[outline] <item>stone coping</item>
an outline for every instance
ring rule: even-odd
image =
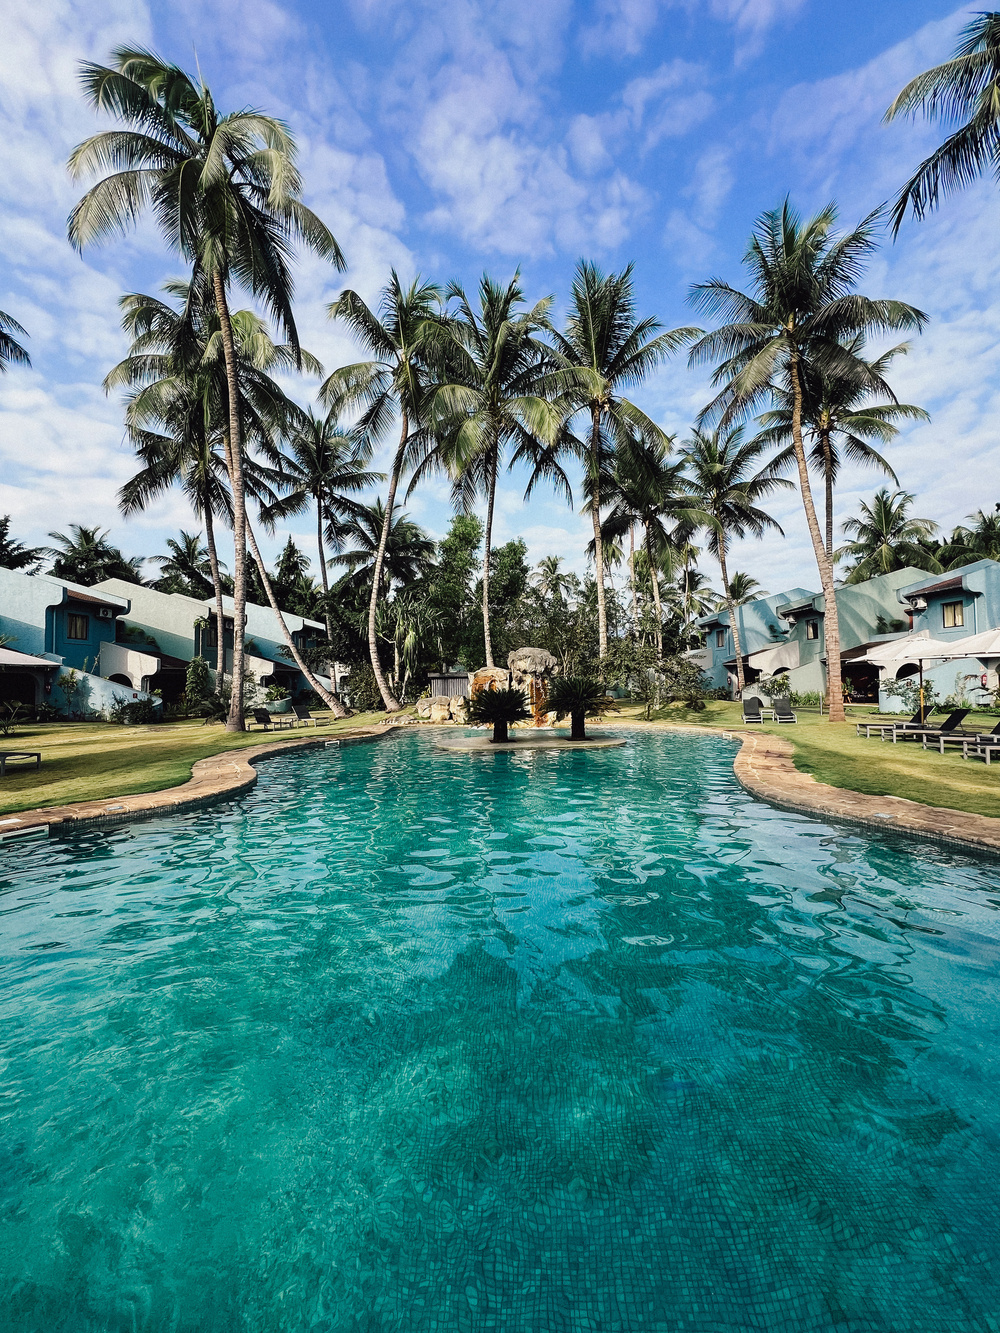
[[[597,736],[575,741],[563,736],[550,734],[517,736],[505,742],[495,744],[489,736],[481,736],[451,740],[435,737],[435,743],[439,748],[469,753],[480,753],[504,751],[553,751],[615,748],[626,745],[625,738],[612,738]]]
[[[190,779],[181,785],[156,791],[18,812],[0,816],[0,845],[16,842],[19,837],[35,833],[68,832],[86,826],[109,825],[200,808],[252,788],[256,784],[258,775],[254,766],[257,762],[288,751],[375,740],[395,730],[394,726],[382,724],[332,735],[314,734],[306,738],[275,740],[242,749],[226,751],[196,761],[192,766]]]

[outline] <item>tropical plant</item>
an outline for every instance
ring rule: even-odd
[[[552,555],[541,558],[532,576],[532,581],[543,598],[552,598],[561,603],[565,601],[567,592],[570,586],[571,575],[559,569],[563,562],[563,557]]]
[[[702,421],[716,419],[725,426],[741,415],[752,415],[774,396],[775,385],[792,395],[791,435],[800,492],[826,605],[825,624],[830,721],[843,721],[839,623],[835,595],[832,558],[827,553],[813,498],[803,432],[804,381],[808,375],[853,379],[890,398],[891,390],[852,349],[859,337],[922,328],[927,316],[910,305],[891,300],[874,300],[856,292],[864,259],[874,250],[875,213],[864,219],[853,231],[838,237],[832,233],[837,214],[832,203],[804,225],[787,199],[780,208],[763,214],[756,223],[744,260],[752,281],[749,295],[717,279],[693,287],[691,297],[698,308],[725,323],[698,341],[690,355],[691,363],[719,362],[713,381],[721,391],[704,411]]]
[[[49,574],[87,587],[107,579],[116,578],[131,583],[142,584],[141,570],[143,561],[141,557],[124,557],[120,549],[107,542],[108,530],[76,524],[69,524],[69,535],[51,531],[48,535],[56,542],[55,546],[42,548],[53,561]]]
[[[5,372],[10,363],[27,366],[31,365],[30,356],[26,350],[16,339],[14,335],[27,336],[25,330],[12,316],[0,311],[0,373]]]
[[[188,705],[196,708],[213,694],[210,672],[206,662],[199,654],[190,660],[187,668],[185,682],[185,694]]]
[[[161,565],[161,575],[154,586],[163,591],[181,593],[190,597],[203,600],[213,594],[213,574],[208,547],[202,544],[201,533],[193,534],[180,530],[180,541],[169,538],[165,541],[169,551],[169,555],[152,557],[152,561]]]
[[[523,691],[515,688],[489,689],[483,688],[474,693],[467,706],[466,715],[469,722],[474,725],[493,725],[492,743],[496,744],[509,742],[508,725],[527,720],[532,716]]]
[[[436,547],[432,539],[404,513],[398,513],[390,525],[387,537],[382,541],[386,510],[379,499],[371,505],[359,505],[357,512],[343,525],[343,541],[352,543],[350,549],[343,550],[334,557],[332,563],[340,564],[348,570],[350,583],[368,589],[375,576],[376,568],[380,566],[383,596],[388,596],[393,589],[410,585],[429,570]]]
[[[729,585],[730,593],[734,605],[739,606],[766,597],[768,593],[755,578],[747,573],[734,571],[729,577]]]
[[[551,351],[537,336],[547,330],[551,296],[526,309],[518,274],[505,287],[484,275],[478,288],[479,306],[475,310],[460,285],[449,285],[448,299],[455,302],[454,313],[438,327],[435,352],[442,382],[432,392],[430,418],[436,441],[434,450],[416,471],[409,490],[432,467],[444,467],[452,478],[454,506],[469,514],[479,496],[486,502],[482,567],[482,609],[486,666],[494,667],[490,617],[490,578],[493,524],[497,481],[508,448],[514,447],[508,465],[528,460],[534,466],[527,493],[541,476],[550,475],[568,492],[569,484],[554,458],[552,447],[561,422],[559,411],[544,397],[544,372],[552,366]]]
[[[234,280],[251,292],[278,321],[290,346],[299,350],[291,303],[293,288],[289,257],[297,240],[342,270],[345,261],[332,234],[303,203],[294,141],[285,123],[250,109],[221,116],[209,89],[145,49],[124,47],[113,51],[111,67],[85,62],[81,73],[85,95],[94,109],[110,111],[125,127],[93,135],[74,150],[69,163],[73,177],[101,176],[72,210],[68,225],[70,240],[78,249],[134,225],[148,205],[167,241],[193,265],[194,279],[211,285],[219,321],[228,386],[228,427],[225,438],[234,520],[234,684],[228,730],[242,731],[247,539],[243,469],[244,441],[236,343],[227,294]]]
[[[333,633],[329,604],[329,583],[324,531],[333,551],[339,551],[345,535],[345,522],[358,515],[360,504],[353,496],[383,477],[365,467],[370,449],[368,442],[358,440],[340,427],[338,410],[334,407],[322,419],[309,412],[300,415],[287,434],[276,468],[269,477],[273,485],[286,492],[282,498],[263,510],[262,516],[270,527],[277,519],[300,513],[310,502],[315,506],[317,527],[316,536],[327,636],[332,641]]]
[[[594,678],[557,676],[548,683],[546,702],[548,711],[556,712],[557,720],[569,716],[571,721],[570,740],[586,740],[585,721],[587,716],[601,716],[609,711],[618,711],[617,705],[607,693],[604,683]]]
[[[426,454],[428,439],[425,427],[432,379],[428,365],[429,335],[434,332],[441,298],[440,287],[416,279],[404,290],[394,269],[387,285],[382,290],[377,312],[373,312],[354,290],[346,290],[327,308],[331,318],[343,320],[373,359],[336,370],[321,388],[324,401],[362,408],[355,434],[366,458],[387,433],[397,411],[401,421],[400,436],[393,458],[378,547],[375,554],[368,609],[368,643],[373,672],[387,712],[399,711],[400,705],[387,684],[379,659],[376,626],[376,609],[382,586],[382,567],[393,521],[397,488],[405,470],[416,465]]]
[[[46,555],[46,548],[30,548],[10,536],[11,515],[0,515],[0,567],[12,570],[20,570],[28,574],[35,573]]]
[[[968,516],[973,525],[969,527],[960,525],[953,530],[950,541],[937,553],[945,569],[954,569],[983,559],[1000,560],[1000,503],[990,514],[982,509]]]
[[[921,408],[896,401],[894,395],[887,402],[869,401],[877,396],[869,383],[860,381],[854,375],[825,375],[803,371],[802,433],[810,443],[809,461],[823,478],[825,491],[825,542],[827,554],[832,558],[834,543],[834,490],[843,461],[878,469],[898,485],[898,478],[888,461],[871,445],[872,439],[883,445],[892,442],[900,432],[896,420],[930,420],[929,415]],[[773,390],[776,407],[759,417],[763,430],[759,438],[780,445],[791,439],[794,404],[791,392],[777,384]],[[894,358],[910,350],[906,343],[893,347],[872,362],[864,362],[868,375],[881,383]],[[790,444],[775,458],[775,468],[795,465],[794,447]],[[848,350],[863,361],[864,339],[859,335]]]
[[[985,12],[977,14],[961,33],[952,59],[917,76],[904,87],[885,114],[886,121],[923,112],[928,119],[961,123],[921,165],[901,189],[891,212],[893,234],[897,233],[909,208],[919,220],[937,206],[941,193],[949,194],[972,183],[988,170],[995,175],[1000,148],[1000,12]]]
[[[727,430],[695,430],[685,449],[684,457],[691,494],[703,514],[709,549],[718,560],[734,643],[738,690],[741,695],[745,685],[742,649],[736,607],[727,566],[727,554],[733,541],[750,535],[759,538],[770,528],[782,533],[779,523],[759,507],[759,502],[777,489],[791,486],[790,482],[774,475],[773,466],[757,467],[767,447],[758,440],[744,441],[742,426]]]
[[[842,524],[842,530],[852,538],[836,551],[837,559],[850,558],[854,563],[849,567],[846,583],[856,584],[907,566],[940,573],[943,565],[927,548],[926,543],[932,541],[938,525],[933,520],[910,517],[909,511],[914,499],[913,494],[900,490],[891,492],[884,486],[876,492],[871,504],[860,502],[860,516],[850,518]]]
[[[561,372],[549,382],[563,395],[570,413],[586,416],[586,434],[579,447],[584,463],[587,504],[593,527],[600,657],[607,655],[608,641],[604,544],[601,522],[604,499],[602,486],[611,473],[616,447],[637,438],[648,447],[669,448],[669,437],[649,416],[623,395],[623,391],[638,386],[659,363],[694,337],[699,330],[683,328],[663,333],[656,318],[637,319],[631,264],[619,273],[605,275],[592,262],[580,261],[574,274],[570,310],[564,333],[553,335],[562,365]]]

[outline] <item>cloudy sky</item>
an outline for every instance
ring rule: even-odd
[[[307,200],[336,233],[350,265],[344,278],[312,259],[299,265],[296,309],[302,341],[330,369],[356,356],[345,336],[325,318],[325,306],[346,283],[373,300],[390,269],[473,285],[484,270],[506,280],[519,265],[530,298],[552,293],[562,310],[574,263],[583,255],[610,269],[634,260],[641,308],[672,327],[693,322],[686,298],[690,283],[719,275],[741,286],[741,257],[754,218],[787,195],[805,213],[836,199],[845,222],[854,222],[891,195],[936,138],[934,126],[881,123],[884,109],[909,76],[947,57],[971,9],[931,0],[431,0],[4,0],[0,76],[0,179],[3,270],[0,306],[27,327],[33,367],[12,370],[0,381],[0,513],[11,512],[15,535],[36,544],[71,522],[107,526],[127,554],[156,555],[167,536],[196,525],[178,495],[125,524],[116,511],[116,491],[134,467],[122,437],[120,402],[104,397],[100,380],[125,351],[116,304],[122,291],[153,291],[180,268],[150,226],[78,257],[65,241],[65,219],[78,194],[63,166],[71,148],[98,126],[77,91],[77,61],[103,58],[119,42],[142,43],[202,75],[226,110],[252,105],[287,119],[299,140]],[[893,378],[899,398],[928,408],[932,422],[909,429],[890,453],[902,484],[917,495],[916,512],[949,526],[1000,497],[993,451],[998,422],[997,333],[1000,322],[996,188],[987,182],[885,244],[869,267],[867,292],[904,299],[927,311],[931,322]],[[523,504],[524,478],[514,475],[500,497],[497,539],[523,535],[533,560],[553,551],[582,571],[585,523],[562,502],[542,493]],[[772,591],[817,581],[796,496],[772,504],[787,534],[740,548],[736,561]],[[665,427],[682,438],[707,395],[706,377],[677,359],[635,395]],[[408,512],[437,536],[450,517],[447,485],[431,483],[411,498]],[[838,502],[845,516],[879,484],[874,474],[847,472]],[[310,551],[312,526],[305,518],[290,529]],[[294,392],[305,403],[317,384],[301,380]]]

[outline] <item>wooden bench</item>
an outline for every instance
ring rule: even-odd
[[[40,767],[41,761],[41,752],[13,751],[0,751],[0,776],[6,775],[6,767],[8,762],[18,762],[34,760],[36,768]]]

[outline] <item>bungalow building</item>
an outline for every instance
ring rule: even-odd
[[[787,592],[745,603],[736,608],[737,625],[744,661],[745,677],[748,681],[772,674],[785,664],[787,629],[778,615],[776,608],[792,599],[808,599],[815,595],[802,588],[795,588]],[[697,623],[706,636],[706,647],[689,654],[708,677],[713,688],[737,688],[735,646],[728,608],[724,607],[700,618]]]

